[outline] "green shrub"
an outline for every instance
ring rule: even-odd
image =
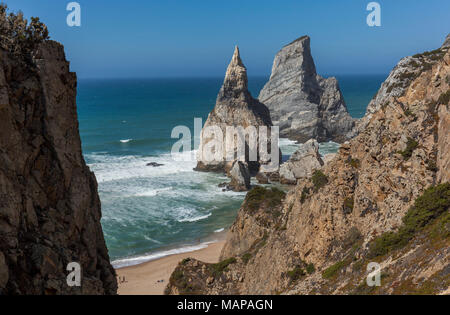
[[[354,295],[367,295],[374,294],[372,293],[376,290],[376,286],[369,287],[366,282],[367,281],[364,281],[358,285],[352,292],[351,294]]]
[[[305,275],[305,272],[299,265],[292,270],[288,271],[286,274],[290,279],[292,281],[296,281],[300,279],[301,277]]]
[[[406,72],[402,73],[399,77],[399,79],[403,81],[404,80],[412,80],[416,78],[417,76],[417,74],[412,72]]]
[[[420,231],[431,222],[441,216],[446,214],[450,207],[450,183],[446,183],[427,189],[423,194],[423,195],[416,199],[415,203],[409,210],[403,219],[403,224],[397,232],[388,232],[375,239],[370,246],[369,257],[373,258],[374,257],[386,255],[393,250],[402,248],[407,245],[409,241],[413,238],[416,233]]]
[[[247,264],[250,260],[252,257],[253,256],[249,253],[245,253],[242,257],[242,262],[243,260],[244,264]]]
[[[313,263],[309,263],[311,264],[308,264],[306,268],[306,272],[309,274],[313,274],[315,271],[315,267]]]
[[[409,109],[405,109],[404,112],[405,115],[408,116],[413,116],[414,115],[412,111]]]
[[[274,208],[281,205],[283,199],[285,198],[286,194],[282,191],[276,188],[267,189],[260,186],[254,188],[247,194],[245,202],[244,202],[246,206],[250,211],[252,213],[256,212],[261,206],[268,206]]]
[[[408,160],[412,155],[414,151],[418,146],[418,142],[412,138],[408,138],[407,140],[406,149],[403,151],[398,152],[403,156],[404,160]]]
[[[344,250],[347,250],[351,248],[356,247],[362,242],[363,238],[362,234],[361,233],[356,227],[352,227],[346,234],[343,240],[342,241],[342,246]]]
[[[427,170],[434,172],[437,172],[438,170],[438,168],[435,160],[431,159],[430,159],[426,161],[427,165]]]
[[[173,282],[176,281],[174,282],[181,280],[184,276],[183,272],[179,269],[177,269],[172,273],[171,277],[171,281]]]
[[[438,100],[438,104],[442,105],[446,105],[449,104],[450,100],[450,90],[449,90],[446,92],[441,94]]]
[[[316,170],[313,175],[312,177],[312,181],[314,186],[314,190],[317,191],[323,187],[328,183],[328,179],[326,175],[321,171],[320,170]]]
[[[310,192],[310,189],[306,187],[304,187],[302,191],[301,197],[300,201],[302,205],[306,200]]]
[[[432,51],[426,51],[420,54],[417,54],[412,57],[417,58],[430,57],[433,59],[437,59],[435,58],[442,57],[445,53],[445,51],[440,48],[439,48]]]
[[[361,164],[359,159],[354,159],[350,157],[349,158],[347,161],[347,164],[351,165],[353,168],[357,168],[357,169],[359,168]]]
[[[347,265],[348,264],[344,261],[339,261],[325,270],[323,271],[322,276],[325,279],[329,279],[335,277],[341,269]]]
[[[12,13],[8,13],[7,5],[2,3],[0,6],[0,47],[3,49],[16,56],[28,56],[30,52],[36,48],[38,44],[50,38],[47,27],[36,17],[32,17],[30,23],[25,19],[22,12],[18,12],[17,14]]]
[[[434,239],[439,238],[445,239],[449,237],[450,237],[450,212],[447,212],[439,217],[434,224],[430,232],[430,236]]]
[[[352,198],[347,198],[344,200],[343,209],[343,210],[345,214],[349,214],[353,212],[354,204],[354,197],[350,197]]]
[[[362,269],[364,265],[364,261],[362,260],[358,260],[360,261],[356,261],[353,265],[353,271],[357,272],[361,270]]]
[[[227,259],[216,264],[212,264],[211,267],[213,275],[216,277],[220,276],[223,272],[228,270],[228,266],[237,262],[236,258],[232,257],[232,258]]]
[[[182,265],[186,265],[187,263],[191,261],[191,258],[186,258],[182,260],[181,263]]]

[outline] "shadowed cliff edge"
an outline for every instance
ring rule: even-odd
[[[101,210],[96,179],[87,166],[82,156],[76,108],[76,95],[77,79],[75,73],[70,72],[63,46],[56,42],[49,40],[47,28],[34,17],[28,24],[21,14],[9,15],[4,4],[0,8],[0,34],[1,38],[0,61],[0,294],[48,294],[115,294],[117,290],[115,272],[110,263],[100,222]],[[69,287],[66,280],[68,274],[67,265],[74,261],[81,265],[81,287]]]

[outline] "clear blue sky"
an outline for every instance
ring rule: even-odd
[[[313,56],[320,74],[372,73],[388,73],[401,57],[439,47],[450,30],[450,0],[388,0],[380,1],[382,13],[382,27],[369,28],[366,23],[368,0],[296,0],[292,1],[236,0],[79,0],[82,10],[82,26],[78,28],[68,28],[66,21],[68,0],[5,0],[12,10],[22,10],[26,16],[39,16],[49,27],[52,38],[64,44],[72,69],[81,77],[175,77],[222,76],[231,57],[235,43],[240,46],[242,56],[250,75],[269,75],[274,55],[284,45],[305,34],[311,36]]]

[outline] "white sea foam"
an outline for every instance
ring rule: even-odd
[[[339,149],[340,148],[340,144],[330,141],[331,142],[321,143],[319,149],[320,154],[324,156],[324,155],[332,153],[336,153]]]
[[[121,143],[128,143],[132,141],[134,139],[123,139],[125,140],[120,140]]]
[[[214,231],[216,233],[220,233],[224,231],[226,229],[222,228]]]
[[[185,246],[181,249],[173,249],[122,259],[122,257],[146,252],[153,248],[172,244],[184,239],[197,239],[195,230],[203,229],[195,224],[203,225],[206,219],[209,224],[203,227],[215,235],[214,230],[226,225],[219,216],[214,216],[215,211],[224,212],[224,206],[237,211],[246,193],[224,192],[217,185],[230,179],[220,174],[197,172],[193,170],[196,165],[195,161],[175,161],[170,153],[156,156],[130,155],[124,156],[111,155],[103,153],[86,154],[88,165],[97,177],[103,212],[102,222],[109,246],[115,249],[113,256],[118,259],[114,265],[120,267],[138,264],[170,255],[204,248],[196,246]],[[180,156],[195,155],[195,151],[174,154]],[[159,167],[147,166],[151,161],[163,165]],[[196,227],[185,229],[187,225]],[[130,243],[134,246],[130,253]]]
[[[298,141],[294,141],[287,138],[279,138],[279,145],[280,147],[284,146],[293,145],[298,145],[297,142]]]
[[[173,255],[191,252],[207,248],[209,244],[213,243],[215,242],[206,242],[198,245],[190,245],[179,248],[162,251],[148,254],[140,256],[126,258],[113,261],[112,264],[115,269],[131,266],[137,265],[165,257]]]
[[[286,138],[280,138],[279,141],[279,146],[284,156],[285,155],[291,155],[296,151],[303,145],[301,144],[300,144],[295,141],[290,140]],[[320,155],[325,155],[331,153],[336,153],[338,150],[340,146],[339,144],[331,141],[324,143],[320,143],[319,150]]]
[[[170,154],[166,154],[155,157],[148,157],[129,155],[131,156],[112,156],[96,154],[86,154],[90,161],[89,166],[95,174],[99,183],[110,181],[134,178],[144,178],[155,177],[173,174],[178,174],[186,172],[192,172],[196,164],[196,161],[186,162],[182,162],[174,161]],[[159,167],[146,166],[151,162],[155,162],[163,165]],[[191,152],[187,152],[185,153],[177,153],[180,154],[191,154]]]
[[[207,219],[208,218],[213,214],[211,213],[209,213],[209,214],[201,216],[189,218],[182,219],[176,220],[181,223],[186,222],[195,222]]]
[[[172,190],[172,187],[165,187],[167,188],[156,189],[152,189],[142,192],[138,192],[130,196],[131,198],[132,196],[139,197],[150,197],[162,194],[163,193]]]

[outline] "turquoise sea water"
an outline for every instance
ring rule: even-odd
[[[194,118],[199,117],[204,121],[214,106],[223,78],[203,79],[78,80],[78,110],[83,150],[86,161],[97,177],[103,213],[102,223],[111,257],[117,267],[139,263],[177,252],[194,250],[205,246],[205,242],[214,241],[216,235],[231,225],[244,197],[245,193],[223,192],[217,185],[227,180],[223,175],[193,172],[196,162],[174,161],[169,153],[176,139],[171,139],[172,128],[179,125],[188,126],[194,133]],[[362,117],[368,103],[386,76],[338,76],[351,116]],[[249,88],[255,97],[268,78],[257,77],[249,79]],[[298,148],[291,141],[281,140],[282,151],[287,156]],[[338,145],[331,143],[321,145],[322,154],[335,151]],[[156,162],[164,165],[157,168],[146,166],[149,162]]]

